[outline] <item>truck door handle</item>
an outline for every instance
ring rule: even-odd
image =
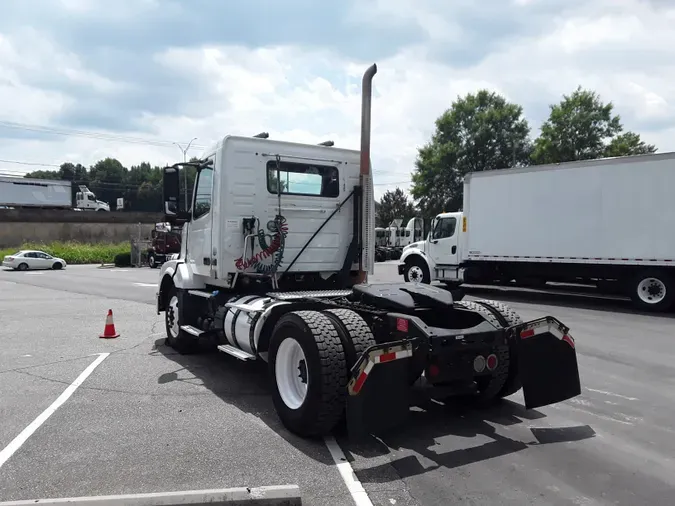
[[[437,244],[438,242],[438,240],[432,240],[431,243],[433,244]]]
[[[454,244],[451,249],[451,253],[453,254],[457,253],[456,252],[457,247]]]

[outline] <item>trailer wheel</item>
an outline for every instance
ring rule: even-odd
[[[171,286],[166,296],[165,313],[166,344],[181,354],[188,354],[193,353],[197,350],[198,346],[197,340],[188,334],[180,328],[183,320],[179,306],[178,292],[175,286]]]
[[[405,262],[404,280],[407,282],[412,282],[428,284],[430,283],[430,274],[429,269],[424,260],[416,256],[407,258]]]
[[[518,365],[518,358],[515,344],[509,346],[509,369],[507,378],[505,383],[498,395],[499,398],[507,397],[517,392],[522,386],[519,374]],[[500,314],[501,317],[508,326],[516,325],[524,322],[522,318],[509,306],[501,302],[490,300],[480,300],[479,302],[488,305]]]
[[[339,422],[345,407],[347,376],[346,360],[344,348],[335,326],[328,317],[318,311],[295,311],[282,316],[273,329],[269,349],[269,365],[273,386],[273,401],[277,412],[284,425],[292,432],[304,437],[322,436],[328,434]]]
[[[663,271],[655,270],[646,270],[635,276],[631,284],[631,298],[636,306],[645,310],[661,312],[669,310],[675,301],[675,284],[670,276]]]

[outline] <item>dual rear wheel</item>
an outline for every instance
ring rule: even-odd
[[[280,318],[273,331],[269,349],[269,364],[273,387],[272,395],[275,408],[284,425],[292,431],[303,436],[316,437],[330,433],[344,416],[346,401],[346,388],[350,371],[359,356],[376,342],[366,322],[356,312],[346,309],[335,309],[321,312],[315,311],[297,311],[289,313]]]

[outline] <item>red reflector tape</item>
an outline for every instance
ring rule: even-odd
[[[520,334],[521,339],[525,339],[531,337],[535,335],[535,330],[533,329],[526,329],[528,330],[523,330]]]
[[[397,356],[396,352],[389,352],[391,353],[386,353],[379,356],[379,362],[382,363],[391,361],[396,360]]]
[[[360,392],[361,389],[366,380],[368,373],[364,371],[359,375],[359,376],[353,386],[352,390],[355,394],[356,393]]]
[[[574,349],[575,349],[575,344],[574,340],[571,336],[567,335],[563,335],[562,340],[568,344]]]
[[[408,320],[401,318],[397,318],[396,323],[396,327],[397,331],[403,332],[407,333],[409,328],[409,324]]]

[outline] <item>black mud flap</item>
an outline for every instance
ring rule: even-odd
[[[532,409],[564,401],[581,394],[581,387],[574,339],[570,336],[568,328],[554,318],[547,317],[516,326],[513,337],[517,342],[519,372],[521,379],[526,409]]]
[[[374,357],[390,355],[394,353],[388,349],[383,349],[379,346],[369,348],[355,365],[352,379],[349,383],[346,410],[346,417],[348,436],[351,441],[363,438],[371,434],[380,434],[403,425],[407,421],[410,411],[410,393],[409,376],[410,358],[397,359],[381,363]]]

